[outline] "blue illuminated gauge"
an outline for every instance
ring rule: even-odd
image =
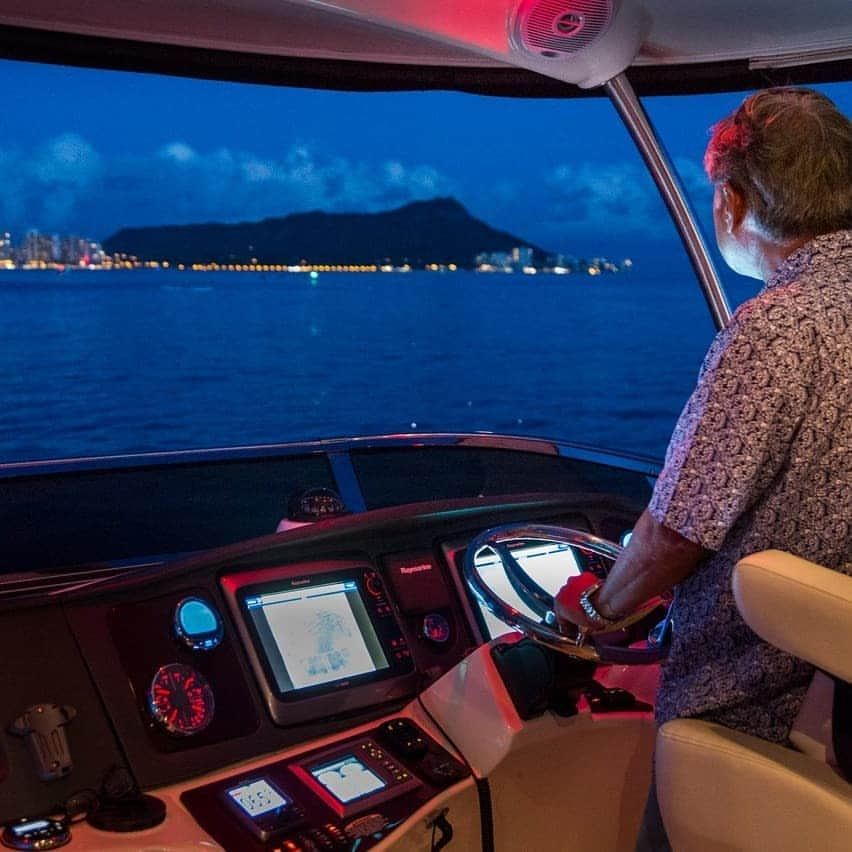
[[[207,727],[213,719],[215,707],[213,692],[207,680],[196,670],[190,666],[178,663],[172,663],[160,667],[154,676],[147,695],[148,707],[153,719],[170,734],[177,736],[189,736],[199,733]]]
[[[422,634],[428,640],[436,644],[445,644],[450,638],[450,625],[447,619],[442,615],[438,613],[431,613],[424,616],[422,624]]]
[[[213,606],[203,599],[196,597],[189,597],[181,600],[176,607],[173,620],[173,628],[176,636],[185,646],[194,651],[208,651],[217,647],[221,642],[223,635],[223,623],[219,614]]]

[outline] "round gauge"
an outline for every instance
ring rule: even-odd
[[[223,636],[223,622],[215,608],[205,600],[197,597],[188,597],[180,601],[175,609],[173,620],[173,626],[175,634],[184,645],[194,651],[206,651],[211,650],[219,645]]]
[[[430,641],[439,644],[445,644],[450,638],[450,625],[446,617],[438,613],[431,613],[424,616],[422,624],[422,632],[424,637]]]
[[[196,670],[190,666],[178,663],[172,663],[160,667],[154,676],[147,695],[149,709],[153,719],[169,733],[176,736],[191,736],[205,729],[213,719],[215,705],[213,692],[207,680]]]

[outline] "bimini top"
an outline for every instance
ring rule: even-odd
[[[847,0],[629,0],[144,0],[0,0],[0,55],[15,58],[279,84],[346,89],[448,88],[504,94],[555,96],[578,95],[626,70],[637,91],[647,94],[722,90],[788,82],[817,82],[848,78],[852,59],[852,4]]]

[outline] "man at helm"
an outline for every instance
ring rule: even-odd
[[[759,294],[742,305],[715,339],[703,363],[697,385],[677,423],[651,501],[604,584],[592,587],[587,577],[573,578],[557,595],[558,618],[590,630],[605,629],[652,596],[674,587],[672,646],[663,670],[656,710],[658,724],[677,717],[699,717],[779,743],[785,743],[812,676],[812,667],[763,642],[743,621],[736,608],[731,585],[733,567],[744,556],[773,547],[852,575],[852,124],[824,95],[806,89],[780,88],[757,92],[713,128],[704,167],[715,188],[713,210],[716,238],[725,261],[734,271],[764,282]],[[655,840],[641,848],[668,849],[664,833]],[[645,824],[646,831],[656,806],[652,793]]]

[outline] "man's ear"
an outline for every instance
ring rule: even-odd
[[[722,214],[726,232],[733,233],[739,229],[747,213],[748,209],[744,194],[728,180],[722,184]]]

